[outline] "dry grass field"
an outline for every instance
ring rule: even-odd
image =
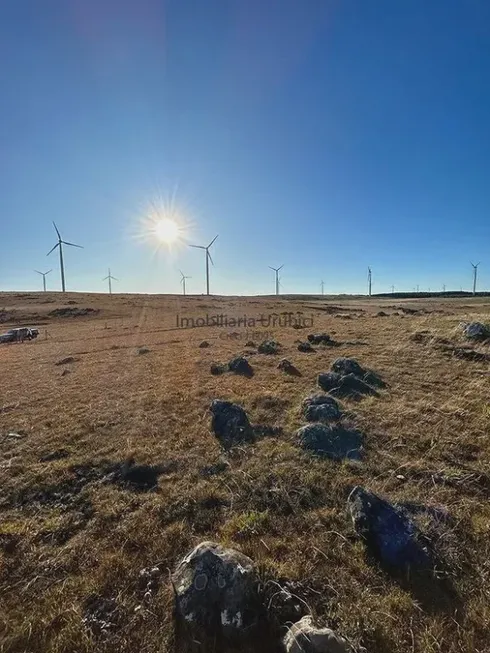
[[[41,332],[37,341],[0,345],[0,651],[5,652],[175,652],[173,590],[168,576],[182,556],[204,539],[235,547],[255,560],[264,588],[279,583],[294,592],[322,624],[328,624],[347,637],[357,651],[363,646],[368,653],[481,653],[490,651],[490,363],[456,356],[465,342],[459,325],[462,320],[489,320],[489,298],[397,300],[383,299],[165,297],[119,295],[0,293],[2,331],[17,325],[37,326]],[[316,388],[316,377],[339,356],[350,356],[379,373],[388,385],[378,396],[340,403],[366,439],[362,462],[340,462],[312,457],[298,447],[294,432],[304,423],[300,411],[302,399]],[[439,556],[444,587],[393,577],[368,558],[346,512],[346,497],[359,484],[394,502],[404,504]],[[210,429],[209,404],[215,398],[232,400],[245,408],[253,424],[266,426],[257,442],[224,452]],[[227,314],[227,318],[300,311],[314,323],[303,330],[285,326],[177,328],[177,317]],[[157,487],[145,492],[113,481],[111,472],[132,457],[136,462],[161,466]],[[227,373],[213,377],[209,365],[245,354],[255,372],[251,378]],[[294,342],[312,332],[328,332],[339,345],[302,354]],[[261,355],[245,342],[264,340],[268,331],[282,345],[279,355]],[[301,376],[289,376],[276,367],[284,356],[299,369]],[[151,567],[161,571],[150,591],[141,570]],[[488,345],[471,348],[490,355]]]

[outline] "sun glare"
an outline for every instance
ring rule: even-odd
[[[162,242],[166,244],[171,244],[178,240],[181,234],[181,230],[178,224],[174,220],[167,218],[163,218],[158,220],[155,224],[155,233],[158,239]]]

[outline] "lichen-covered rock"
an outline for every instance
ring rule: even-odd
[[[244,409],[238,405],[228,401],[218,400],[214,400],[211,404],[210,410],[212,415],[212,428],[223,447],[228,448],[236,445],[254,441],[255,437],[247,415]]]
[[[420,536],[414,524],[400,507],[393,505],[364,488],[357,486],[351,492],[347,501],[348,510],[351,516],[355,531],[364,541],[368,549],[380,562],[389,567],[403,569],[413,566],[420,568],[430,568],[430,556],[426,547],[422,544]]]
[[[329,426],[325,424],[315,423],[305,425],[298,430],[296,434],[300,445],[302,448],[318,456],[324,456],[336,460],[348,459],[353,460],[358,460],[361,458],[363,438],[359,432],[353,430],[349,430],[339,425],[335,425]]]
[[[279,351],[279,343],[273,340],[266,340],[259,344],[258,349],[258,353],[265,354],[277,354]]]
[[[308,421],[315,422],[325,422],[325,423],[339,419],[341,415],[341,412],[337,402],[334,398],[328,395],[318,393],[308,397],[303,400],[302,409],[303,415]]]
[[[490,339],[490,327],[482,323],[478,322],[472,322],[464,325],[464,334],[468,339],[477,340],[483,340]]]
[[[292,625],[284,639],[284,646],[286,653],[352,653],[352,648],[346,640],[329,628],[319,628],[314,626],[312,617],[309,615],[304,617],[299,621]]]
[[[258,625],[260,617],[260,610],[257,589],[257,577],[252,560],[234,549],[228,549],[212,542],[202,542],[179,563],[172,577],[176,595],[176,612],[185,622],[187,636],[197,639],[204,635],[219,641],[238,642],[251,636]]]

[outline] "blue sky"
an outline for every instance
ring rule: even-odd
[[[322,277],[327,292],[365,292],[367,264],[373,267],[374,291],[425,289],[471,287],[471,260],[480,261],[480,288],[490,289],[490,184],[488,178],[490,159],[490,2],[483,0],[132,0],[3,0],[0,5],[0,290],[41,288],[41,279],[31,269],[55,269],[48,279],[50,289],[60,288],[58,257],[45,255],[55,243],[54,219],[66,239],[86,246],[84,250],[66,249],[67,287],[72,290],[103,291],[107,266],[120,280],[116,287],[123,292],[180,292],[178,268],[190,276],[188,292],[204,292],[204,255],[188,247],[155,252],[156,243],[136,239],[147,204],[161,197],[170,200],[189,224],[188,241],[205,244],[219,233],[213,252],[211,291],[226,294],[273,293],[273,272],[266,267],[285,264],[282,276],[283,292],[318,292]]]

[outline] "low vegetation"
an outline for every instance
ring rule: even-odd
[[[490,299],[350,300],[264,298],[162,297],[3,293],[0,302],[9,325],[39,327],[38,341],[0,345],[1,384],[0,391],[0,646],[1,652],[165,652],[182,650],[176,637],[173,588],[169,578],[182,557],[202,541],[211,540],[249,556],[257,567],[264,592],[286,587],[318,622],[345,636],[355,649],[375,653],[481,653],[490,650],[490,456],[489,344],[466,340],[460,322],[489,321]],[[356,485],[403,507],[436,554],[438,584],[413,576],[392,574],[371,557],[354,531],[345,501]],[[337,460],[316,456],[298,445],[297,430],[305,424],[303,400],[320,390],[316,378],[341,357],[354,358],[386,383],[374,393],[336,397],[343,415],[353,430],[363,434],[361,458]],[[276,326],[178,328],[178,318],[222,314],[236,317],[299,311],[313,320],[312,327]],[[216,398],[243,406],[254,428],[254,438],[225,450],[211,428],[210,404]],[[246,357],[254,374],[210,373],[212,363]],[[312,334],[328,334],[335,347],[322,338],[311,343],[313,351],[297,349]],[[294,374],[277,368],[284,357],[294,366]],[[275,342],[274,353],[261,353],[263,341]]]

